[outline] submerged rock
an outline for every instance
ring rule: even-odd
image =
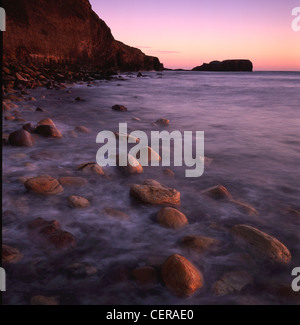
[[[137,268],[132,271],[132,274],[136,282],[141,286],[147,286],[155,285],[157,282],[158,284],[158,277],[157,272],[154,268],[149,266],[144,266],[146,267],[141,267]]]
[[[18,130],[10,134],[8,140],[10,144],[16,146],[20,146],[31,147],[35,145],[35,141],[31,134],[27,131],[23,129],[19,130]]]
[[[167,228],[176,229],[182,228],[184,226],[188,224],[188,220],[186,216],[182,213],[176,209],[169,207],[165,207],[160,210],[157,215],[157,220],[160,225]]]
[[[74,129],[77,133],[81,133],[86,134],[91,133],[91,130],[83,126],[78,126]]]
[[[88,263],[73,263],[65,268],[65,269],[70,276],[81,278],[94,275],[98,272],[97,268],[93,266]]]
[[[114,105],[113,107],[112,105],[112,110],[118,111],[121,112],[127,112],[128,110],[125,106],[121,105]]]
[[[74,236],[70,233],[66,231],[60,231],[56,232],[49,237],[48,238],[49,242],[53,244],[56,248],[62,249],[73,248],[76,246],[76,240]]]
[[[82,171],[83,174],[88,175],[105,175],[105,174],[101,166],[100,166],[96,163],[91,162],[89,163],[85,163],[78,166],[78,170]]]
[[[248,215],[253,216],[258,216],[259,214],[257,210],[249,204],[235,200],[231,200],[230,202],[240,210],[243,212],[246,212]]]
[[[239,292],[243,290],[247,285],[251,284],[253,280],[251,275],[244,271],[237,271],[233,272],[230,272],[223,275],[220,280],[216,281],[212,287],[212,291],[215,295],[220,296],[224,296],[235,292]]]
[[[19,262],[23,257],[23,256],[17,248],[11,247],[6,245],[2,245],[2,263],[5,264],[11,264]]]
[[[79,177],[62,177],[58,179],[59,183],[64,186],[74,186],[78,187],[87,185],[88,183],[88,182],[85,178]]]
[[[131,186],[130,193],[131,196],[147,204],[158,205],[168,204],[175,205],[180,205],[180,192],[176,191],[175,189],[169,188],[157,182],[150,184],[146,182],[142,185],[135,184]]]
[[[105,214],[111,217],[122,220],[129,220],[130,218],[130,216],[124,212],[122,211],[111,208],[105,208],[103,211]]]
[[[161,274],[163,281],[168,288],[173,292],[179,296],[190,296],[194,294],[197,290],[203,287],[203,277],[201,272],[188,260],[182,256],[175,254],[167,259],[162,266]]]
[[[186,249],[197,252],[198,253],[203,253],[210,250],[218,245],[220,245],[220,241],[213,238],[206,237],[202,236],[186,236],[182,238],[180,242],[180,246]]]
[[[85,198],[78,196],[73,196],[75,195],[68,197],[68,205],[73,208],[86,208],[90,206],[90,202]]]
[[[127,166],[120,166],[120,164],[119,159],[120,161],[120,157],[118,154],[116,161],[118,168],[122,171],[129,174],[139,174],[143,173],[143,168],[142,166],[132,155],[128,154],[127,157]]]
[[[217,200],[224,199],[231,200],[233,199],[231,194],[229,192],[225,187],[221,185],[217,185],[217,186],[212,187],[205,190],[201,192],[201,194],[209,196]]]
[[[256,257],[261,260],[266,261],[273,263],[284,264],[289,264],[292,258],[290,252],[287,247],[275,238],[251,226],[245,225],[237,225],[232,228],[231,231],[234,236],[241,241],[252,254]]]
[[[30,178],[30,179],[26,181],[24,185],[26,187],[25,188],[38,194],[47,195],[54,195],[63,192],[63,187],[59,184],[58,180],[49,176],[40,176],[38,177]]]

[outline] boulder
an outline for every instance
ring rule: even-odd
[[[122,220],[129,220],[130,218],[130,216],[124,212],[122,211],[111,208],[104,208],[103,212],[107,215],[114,218]]]
[[[235,225],[231,230],[232,234],[257,258],[263,261],[279,264],[289,264],[292,258],[290,252],[286,246],[275,238],[251,226],[245,225]]]
[[[14,132],[9,135],[9,139],[8,139],[10,144],[16,146],[22,146],[31,147],[35,145],[35,141],[31,134],[27,131],[23,129],[22,129]]]
[[[157,184],[150,184],[145,183],[142,185],[135,184],[131,186],[130,193],[131,196],[146,204],[159,205],[167,204],[174,205],[180,205],[180,192],[176,191],[175,189],[169,188],[157,182]]]
[[[176,209],[169,207],[165,207],[160,210],[157,215],[157,220],[160,225],[167,228],[176,229],[182,228],[184,226],[188,224],[188,220],[186,216],[182,213]]]
[[[30,133],[34,133],[34,132],[36,128],[32,123],[28,123],[24,125],[23,126],[22,128],[28,132]]]
[[[105,174],[101,166],[100,167],[97,163],[89,162],[91,163],[86,163],[82,164],[77,167],[83,174],[88,175],[105,175]]]
[[[234,293],[235,292],[239,292],[243,290],[247,285],[251,284],[253,280],[251,275],[244,271],[235,271],[233,272],[225,273],[221,278],[221,279],[217,281],[213,284],[212,291],[215,295],[219,296],[223,296]]]
[[[85,186],[89,183],[88,182],[85,178],[79,177],[62,177],[58,179],[59,183],[63,186],[74,186],[76,187]]]
[[[52,244],[57,248],[60,249],[75,248],[76,244],[76,240],[74,236],[70,233],[66,231],[58,231],[48,237],[48,241]]]
[[[113,107],[112,105],[112,110],[122,112],[127,112],[128,110],[125,106],[121,105],[114,105]]]
[[[170,120],[166,119],[159,119],[154,123],[159,125],[162,126],[169,126],[170,122]]]
[[[39,121],[37,125],[39,126],[44,125],[53,126],[51,127],[56,127],[56,126],[52,119],[48,118],[47,118],[45,119],[44,119],[40,121]]]
[[[157,162],[161,161],[161,158],[159,154],[150,147],[143,147],[139,152],[138,150],[137,157],[139,159],[141,159],[141,157],[145,157],[145,159],[142,159],[142,165],[151,165],[151,162]]]
[[[194,294],[197,290],[203,287],[203,277],[201,272],[188,260],[182,256],[175,254],[167,259],[162,266],[161,274],[163,281],[168,288],[173,292],[179,296],[190,296]]]
[[[231,200],[230,202],[241,211],[246,213],[251,216],[258,216],[259,214],[257,210],[249,204],[235,200]]]
[[[63,187],[59,184],[58,180],[49,176],[40,176],[38,177],[30,178],[30,179],[26,181],[24,185],[26,187],[25,188],[38,194],[47,195],[54,195],[63,192]]]
[[[74,128],[75,132],[80,133],[86,134],[91,133],[91,130],[83,126],[78,126]]]
[[[231,200],[233,199],[231,194],[229,192],[225,187],[221,185],[217,185],[217,186],[212,187],[205,190],[201,192],[201,194],[209,196],[217,200],[223,199],[226,200]]]
[[[2,244],[2,263],[5,264],[13,264],[19,262],[23,257],[23,256],[17,248],[12,247],[5,245]]]
[[[157,272],[154,268],[149,266],[144,266],[146,267],[141,267],[137,268],[132,271],[132,275],[136,282],[141,286],[147,286],[155,285],[158,281],[158,277]]]
[[[210,250],[212,248],[216,246],[220,245],[220,241],[216,240],[217,239],[201,236],[186,236],[182,238],[180,242],[180,246],[185,249],[196,252],[201,254],[206,252]]]
[[[68,197],[68,205],[73,208],[86,208],[90,206],[90,202],[85,198],[78,196],[73,196],[75,195]]]
[[[48,125],[40,125],[35,129],[35,133],[45,137],[56,138],[61,138],[63,137],[61,133],[56,127]]]
[[[122,171],[128,174],[139,174],[143,173],[143,168],[142,166],[132,155],[128,154],[127,157],[127,166],[119,166],[119,160],[120,156],[118,155],[116,160],[118,168]]]

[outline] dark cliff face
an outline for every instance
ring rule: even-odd
[[[213,61],[208,64],[205,64],[205,63],[201,66],[196,67],[192,70],[194,71],[214,71],[233,72],[238,71],[236,72],[242,71],[249,72],[253,71],[253,65],[251,61],[249,60],[226,60],[221,62],[219,61]]]
[[[164,68],[157,58],[147,56],[139,50],[128,46],[115,40],[109,28],[104,21],[100,19],[92,9],[88,0],[3,0],[3,6],[6,11],[7,19],[7,30],[4,34],[4,62],[15,60],[20,62],[74,64],[80,66],[88,66],[102,70],[116,69],[123,70],[160,70]]]

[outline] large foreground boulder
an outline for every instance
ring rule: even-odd
[[[38,194],[47,195],[55,195],[60,193],[63,192],[63,188],[58,181],[58,180],[52,177],[48,176],[38,176],[40,177],[36,177],[28,179],[24,184],[25,188]]]

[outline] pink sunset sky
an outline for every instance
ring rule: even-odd
[[[249,1],[237,0],[151,0],[90,0],[92,8],[110,27],[115,38],[128,45],[139,48],[146,54],[159,57],[165,67],[190,69],[194,67],[214,60],[237,59],[250,59],[254,64],[254,70],[279,70],[283,71],[300,70],[300,32],[293,31],[292,22],[296,17],[291,15],[293,8],[300,7],[300,0],[253,0]]]

